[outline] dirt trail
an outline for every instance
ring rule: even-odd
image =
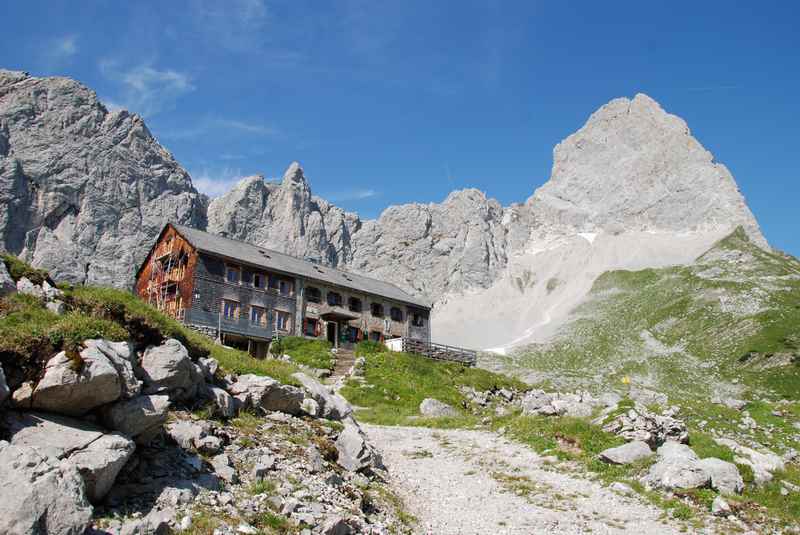
[[[420,532],[433,535],[512,534],[614,534],[618,533],[679,534],[681,525],[675,521],[666,522],[662,511],[633,497],[622,496],[599,484],[567,474],[548,465],[548,461],[529,449],[490,432],[459,430],[438,430],[426,428],[386,427],[365,425],[364,429],[382,454],[390,472],[391,484],[404,499],[409,511],[420,520]]]

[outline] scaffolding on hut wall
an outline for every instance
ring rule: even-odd
[[[169,239],[156,250],[151,259],[150,274],[147,286],[148,302],[160,311],[173,318],[183,320],[185,312],[178,286],[185,276],[188,256],[182,248],[175,250],[175,239]]]

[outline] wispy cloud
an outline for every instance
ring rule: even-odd
[[[121,67],[118,61],[112,60],[102,60],[99,65],[101,72],[104,76],[119,85],[120,93],[118,97],[112,97],[109,102],[119,107],[125,108],[145,116],[154,115],[173,105],[175,100],[180,96],[195,90],[190,76],[186,73],[171,69],[159,69],[147,64],[126,68]]]
[[[356,200],[362,200],[379,196],[379,192],[373,189],[362,189],[358,188],[325,195],[321,196],[333,202],[351,201]]]
[[[192,177],[192,181],[196,189],[205,194],[213,198],[222,195],[228,191],[245,176],[239,168],[225,167],[221,169],[203,169],[190,173]]]
[[[68,34],[45,41],[41,53],[43,58],[48,68],[54,68],[64,63],[76,55],[79,50],[77,34]]]
[[[268,124],[231,119],[212,117],[206,117],[192,125],[177,129],[165,130],[160,135],[166,139],[190,139],[205,136],[213,132],[219,133],[226,131],[226,133],[235,132],[260,137],[267,136],[274,137],[282,135],[281,131],[277,128]]]
[[[246,51],[258,45],[265,35],[264,29],[268,22],[269,14],[266,4],[263,0],[229,0],[222,2],[215,0],[194,0],[190,5],[189,15],[198,29],[217,44],[227,49],[237,51]]]

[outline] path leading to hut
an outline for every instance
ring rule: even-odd
[[[598,483],[565,473],[562,466],[550,465],[549,461],[528,448],[491,432],[363,425],[372,443],[379,449],[390,472],[390,485],[404,500],[408,511],[420,520],[418,533],[436,535],[511,534],[594,534],[640,533],[676,534],[681,532],[680,523],[666,520],[663,511],[643,502],[636,496],[623,496]]]
[[[355,362],[355,354],[353,350],[341,348],[336,349],[336,357],[333,371],[332,372],[330,381],[335,382],[336,380],[345,376],[349,373]]]

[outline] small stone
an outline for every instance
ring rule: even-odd
[[[256,535],[260,532],[256,528],[248,524],[242,523],[237,528],[237,532],[246,535]]]
[[[438,400],[430,398],[426,398],[421,403],[419,409],[421,414],[424,416],[437,418],[438,417],[456,417],[459,413],[451,406]]]
[[[731,507],[725,499],[720,496],[716,496],[713,501],[711,507],[711,511],[713,515],[718,516],[728,516],[731,512]]]
[[[631,487],[624,483],[620,482],[613,482],[609,488],[613,491],[623,495],[633,495],[635,492]]]

